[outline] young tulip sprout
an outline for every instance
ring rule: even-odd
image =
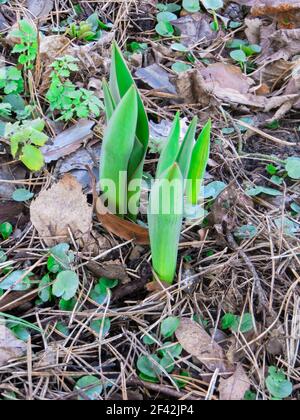
[[[109,181],[116,182],[115,192],[112,191],[109,195],[111,206],[116,208],[119,215],[126,215],[134,220],[137,218],[139,206],[142,179],[144,162],[148,146],[149,138],[149,125],[147,115],[142,101],[130,71],[118,46],[114,42],[112,53],[112,61],[109,85],[105,80],[103,83],[103,88],[106,114],[108,125],[103,142],[100,170],[100,182],[103,189]],[[119,179],[117,181],[116,174],[119,170]]]
[[[175,118],[171,132],[161,155],[158,166],[156,180],[151,191],[148,212],[148,219],[152,256],[153,268],[160,280],[172,284],[176,273],[177,261],[181,229],[182,228],[185,190],[187,190],[188,201],[192,204],[197,204],[209,157],[211,130],[211,121],[207,123],[195,144],[195,137],[197,126],[197,117],[193,120],[180,147],[180,118],[178,113]]]

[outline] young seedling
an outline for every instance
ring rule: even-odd
[[[68,55],[56,60],[52,65],[53,70],[50,76],[51,81],[50,87],[47,93],[46,97],[50,104],[51,111],[58,111],[61,115],[60,120],[68,121],[74,118],[88,118],[91,114],[98,118],[100,115],[100,111],[103,107],[101,100],[90,91],[83,88],[77,88],[70,80],[71,74],[79,70],[77,63],[78,60],[71,56]]]
[[[112,53],[112,64],[109,85],[104,80],[103,85],[106,113],[108,125],[104,136],[102,150],[100,170],[100,181],[103,192],[107,186],[107,182],[113,182],[117,190],[108,192],[109,202],[112,208],[119,214],[126,215],[134,220],[136,219],[138,214],[140,194],[144,162],[148,146],[149,138],[149,125],[147,115],[143,103],[139,94],[132,76],[123,56],[116,43],[114,43]]]
[[[156,179],[150,195],[148,214],[148,221],[152,254],[153,268],[159,279],[168,283],[172,284],[176,271],[179,243],[183,219],[184,201],[185,190],[187,193],[187,198],[190,203],[194,205],[198,203],[199,194],[208,161],[210,145],[211,121],[206,124],[195,145],[195,137],[197,125],[197,117],[192,122],[181,146],[179,145],[180,133],[180,123],[179,114],[177,114],[168,140],[160,158],[157,171]]]
[[[3,90],[4,94],[6,95],[15,94],[19,94],[23,92],[24,90],[24,83],[21,71],[15,67],[11,66],[7,67],[0,68],[0,89]]]
[[[25,70],[33,69],[35,60],[36,60],[38,53],[38,32],[34,25],[24,19],[19,22],[19,28],[11,31],[10,35],[20,40],[13,49],[12,53],[20,54],[18,60],[19,64],[23,65]]]
[[[44,121],[40,119],[32,121],[17,122],[13,124],[10,123],[6,124],[5,137],[10,140],[11,153],[14,158],[18,157],[27,168],[32,171],[37,171],[41,170],[44,164],[44,158],[42,153],[40,147],[44,146],[48,139],[48,136],[43,132],[45,127]]]

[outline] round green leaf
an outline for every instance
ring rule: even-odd
[[[188,52],[189,50],[186,46],[180,43],[174,43],[171,45],[171,49],[175,51],[182,52]]]
[[[39,297],[44,303],[48,302],[51,298],[51,285],[50,287],[51,280],[49,274],[46,274],[42,279],[40,282],[39,287]]]
[[[25,166],[32,171],[37,171],[41,170],[44,165],[44,158],[42,153],[39,149],[34,146],[30,145],[25,145],[22,150],[22,153],[20,159]]]
[[[163,321],[161,325],[161,333],[164,338],[171,338],[178,328],[180,324],[180,319],[176,317],[169,317]]]
[[[247,57],[244,51],[240,50],[235,50],[231,52],[230,55],[232,59],[240,63],[244,63],[247,62]]]
[[[79,279],[76,273],[72,271],[69,270],[59,273],[53,285],[52,291],[53,295],[57,297],[61,297],[65,300],[67,301],[71,299],[75,296],[79,286]]]
[[[287,398],[292,394],[293,390],[293,386],[291,382],[286,379],[286,377],[282,371],[277,371],[276,368],[270,368],[269,375],[266,380],[266,385],[268,390],[272,396],[278,399],[283,399]]]
[[[236,317],[236,319],[234,323],[231,327],[232,331],[236,332],[240,332],[243,334],[252,331],[254,325],[253,324],[253,318],[251,314],[249,313],[245,313],[242,318],[240,317]]]
[[[216,10],[221,9],[224,5],[224,1],[222,0],[201,0],[205,8],[209,10]]]
[[[27,276],[20,281],[20,279],[24,276],[25,272],[26,271],[18,270],[11,273],[1,282],[0,283],[0,288],[4,290],[6,290],[10,289],[14,291],[24,291],[28,290],[31,286],[29,276]]]
[[[156,342],[156,340],[150,335],[145,335],[143,338],[143,342],[145,345],[149,345],[150,346],[155,344]]]
[[[33,199],[34,194],[29,191],[30,190],[24,189],[18,189],[16,190],[15,190],[12,197],[14,201],[19,202],[24,202],[30,200],[32,197]]]
[[[97,400],[101,394],[103,390],[103,386],[99,379],[93,376],[84,376],[77,382],[75,386],[75,390],[79,390],[84,393],[87,399],[92,400]],[[80,400],[84,400],[84,398],[80,396],[77,398]]]
[[[172,70],[177,73],[181,73],[185,72],[189,70],[191,70],[192,66],[182,62],[177,62],[172,65]]]
[[[300,158],[298,157],[291,157],[287,159],[286,166],[286,170],[290,178],[295,179],[300,179]]]
[[[176,20],[177,20],[177,15],[173,13],[167,11],[163,11],[165,12],[158,13],[157,17],[157,21],[159,22],[163,21],[164,22],[170,22]]]
[[[102,335],[103,337],[107,335],[109,333],[111,326],[111,322],[109,318],[106,318],[103,324],[103,320],[97,320],[91,321],[90,326],[91,330],[92,329],[98,336],[102,330]]]
[[[156,26],[156,32],[160,35],[165,37],[169,37],[173,35],[174,33],[174,28],[169,21],[160,21]]]
[[[160,369],[150,360],[150,357],[146,356],[142,356],[138,359],[137,363],[137,367],[140,372],[147,377],[156,379],[160,373]],[[159,365],[160,363],[160,359],[155,355],[151,355],[151,359],[155,360]]]
[[[183,2],[182,4],[184,9],[189,12],[191,13],[195,13],[200,11],[200,1],[198,0],[183,0]]]
[[[74,299],[67,300],[61,299],[59,303],[59,309],[62,311],[68,312],[72,312],[76,306],[77,300],[73,298]]]
[[[0,225],[0,234],[4,240],[7,240],[11,235],[13,231],[13,227],[10,223],[6,222]]]

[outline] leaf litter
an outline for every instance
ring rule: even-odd
[[[268,1],[242,0],[238,2],[227,1],[217,12],[217,27],[212,15],[203,7],[201,11],[173,10],[177,18],[170,22],[177,37],[156,37],[157,14],[171,6],[172,2],[111,2],[106,5],[81,3],[75,14],[71,2],[30,0],[21,11],[17,2],[2,2],[0,15],[2,59],[15,62],[15,57],[7,53],[17,40],[9,35],[22,14],[40,28],[40,47],[36,66],[27,76],[30,93],[19,107],[23,113],[28,102],[35,103],[37,116],[45,117],[50,140],[42,149],[46,165],[41,172],[31,173],[10,157],[7,140],[0,138],[0,223],[13,223],[14,235],[0,242],[0,283],[28,274],[28,280],[18,285],[22,290],[11,290],[11,283],[0,291],[0,308],[23,322],[27,320],[41,327],[43,331],[30,330],[33,362],[35,367],[43,366],[43,377],[33,377],[29,385],[26,355],[28,344],[14,336],[14,327],[7,320],[0,325],[0,381],[18,391],[17,398],[28,399],[31,386],[37,399],[121,399],[126,395],[136,398],[203,399],[242,400],[251,394],[257,399],[272,399],[271,392],[292,399],[299,399],[299,264],[297,253],[299,246],[299,142],[299,63],[300,45],[299,2]],[[141,225],[117,221],[113,215],[98,218],[93,203],[104,125],[104,116],[65,123],[57,121],[50,112],[44,97],[49,86],[51,66],[56,59],[68,54],[78,59],[79,70],[74,79],[76,86],[91,89],[103,99],[101,79],[108,76],[110,65],[110,46],[113,38],[118,39],[141,91],[150,119],[152,138],[146,164],[144,200],[147,204],[147,184],[153,175],[153,163],[170,131],[171,121],[176,111],[181,110],[183,130],[194,115],[200,116],[200,127],[209,116],[213,121],[213,150],[205,182],[214,192],[205,197],[206,219],[187,221],[181,236],[178,283],[171,286],[152,282],[153,275],[149,261],[148,233],[145,219]],[[71,275],[49,276],[56,298],[44,305],[38,299],[38,286],[45,273],[51,247],[68,241],[74,253]],[[88,41],[70,38],[66,32],[69,22],[81,23],[95,11],[104,26],[99,39]],[[222,316],[232,313],[239,320],[246,311],[254,321],[251,333],[235,330],[220,331]],[[151,383],[139,373],[139,356],[143,359],[157,383]],[[170,321],[179,328],[167,332],[168,338],[161,337],[161,328]],[[117,284],[116,288],[100,287],[99,278],[106,278]],[[28,199],[18,203],[11,198],[18,189]],[[232,57],[245,57],[240,51],[248,51],[245,63],[234,61]],[[104,299],[101,305],[91,298],[102,294]],[[150,345],[143,338],[146,333],[155,339]],[[233,40],[238,52],[230,56]],[[178,351],[178,342],[183,353],[172,353],[172,345]],[[106,336],[94,331],[104,327]],[[57,379],[66,383],[64,387],[57,386]],[[273,165],[271,177],[266,165]],[[250,197],[246,191],[260,191]],[[14,371],[23,379],[15,380]],[[254,55],[248,46],[256,46]]]

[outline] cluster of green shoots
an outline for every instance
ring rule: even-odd
[[[136,86],[119,48],[115,43],[113,47],[111,72],[109,84],[103,82],[105,102],[105,108],[108,122],[103,141],[100,171],[100,183],[110,209],[115,211],[120,217],[126,216],[135,221],[138,214],[144,162],[149,140],[149,126],[146,112]],[[175,277],[180,237],[184,214],[184,201],[185,197],[190,204],[197,205],[210,151],[211,121],[207,123],[200,135],[195,142],[198,120],[194,118],[181,145],[180,142],[180,117],[178,113],[174,121],[172,130],[160,157],[156,174],[156,179],[151,191],[148,210],[148,220],[154,270],[159,279],[172,284]]]
[[[74,39],[77,39],[81,41],[91,42],[96,41],[100,39],[102,35],[102,30],[107,30],[111,29],[112,25],[103,23],[99,18],[98,13],[95,13],[89,16],[87,20],[79,23],[80,24],[71,23],[69,27],[66,32],[68,36]]]

